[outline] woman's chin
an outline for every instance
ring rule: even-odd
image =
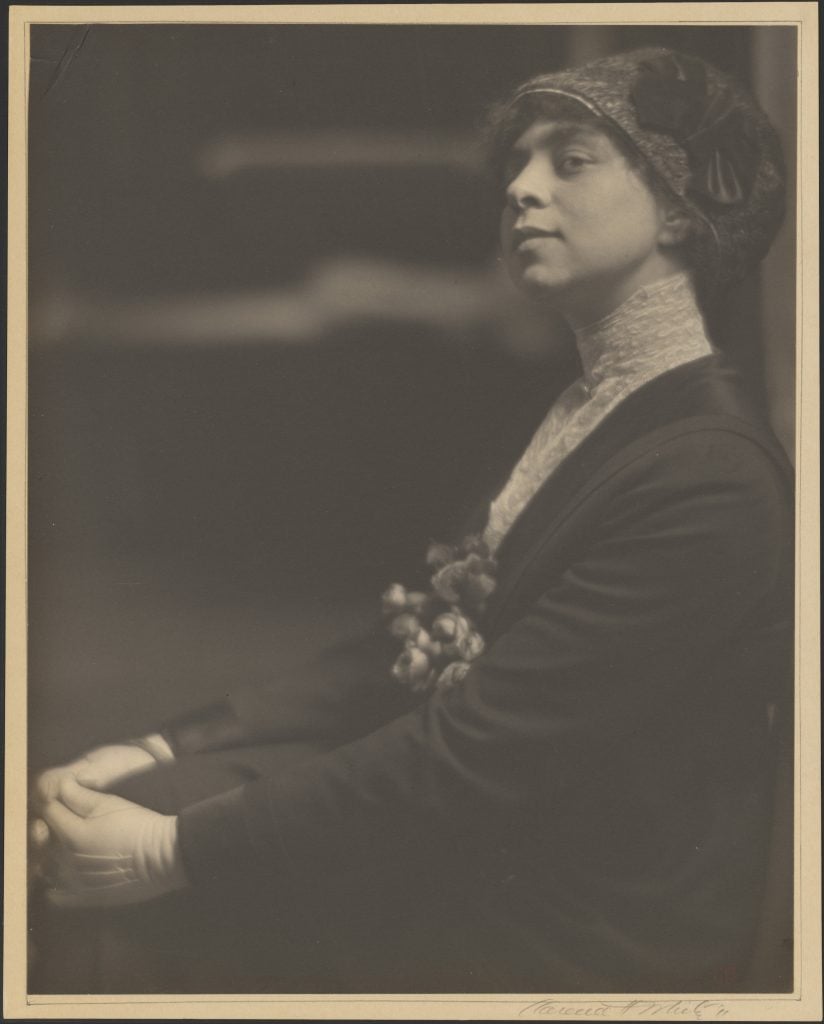
[[[529,267],[517,274],[515,282],[521,291],[531,300],[544,306],[549,306],[553,308],[562,308],[564,297],[570,290],[571,282],[559,274],[553,272],[544,267]]]

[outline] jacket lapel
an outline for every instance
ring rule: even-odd
[[[493,633],[510,594],[532,562],[538,549],[547,543],[585,497],[623,464],[672,435],[691,430],[711,427],[742,430],[772,449],[775,445],[764,439],[751,424],[756,417],[741,393],[738,375],[717,354],[678,367],[650,381],[620,403],[544,482],[517,519],[496,552],[499,568],[498,585],[490,600],[485,617],[487,630]]]

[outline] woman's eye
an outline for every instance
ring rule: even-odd
[[[589,161],[583,156],[575,154],[567,154],[560,158],[558,164],[559,172],[567,174],[573,174],[578,172],[584,168]]]

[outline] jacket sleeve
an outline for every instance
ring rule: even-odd
[[[631,468],[587,549],[559,575],[547,578],[539,600],[477,660],[461,684],[432,698],[369,734],[278,777],[261,779],[183,810],[178,824],[182,855],[192,883],[208,884],[243,867],[285,880],[365,859],[406,865],[409,856],[426,858],[438,843],[478,841],[478,848],[536,807],[544,817],[573,796],[578,783],[607,766],[610,753],[663,707],[733,632],[758,611],[774,590],[790,542],[791,515],[784,483],[759,450],[747,440],[711,431],[674,440]]]
[[[165,722],[160,730],[176,755],[196,754],[269,742],[297,741],[307,739],[330,739],[342,742],[368,732],[408,710],[418,701],[392,683],[389,668],[396,653],[397,643],[378,625],[375,629],[354,641],[332,647],[298,673],[285,675],[266,685],[245,685],[228,692],[224,699],[182,714]]]

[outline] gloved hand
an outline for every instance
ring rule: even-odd
[[[46,770],[36,778],[31,797],[31,805],[36,815],[41,815],[46,804],[57,797],[61,784],[65,778],[75,778],[88,788],[104,791],[109,789],[119,782],[160,762],[174,760],[174,754],[166,740],[159,734],[152,734],[143,738],[95,748],[73,762]],[[30,826],[30,848],[34,876],[42,874],[42,856],[49,842],[49,829],[41,817],[35,817]]]
[[[73,777],[86,787],[103,791],[108,790],[118,782],[151,767],[159,762],[173,760],[174,754],[166,741],[157,733],[140,739],[96,748],[75,761],[49,769],[40,774],[35,781],[32,800],[35,811],[39,812],[48,801],[55,799],[64,778]]]
[[[50,871],[51,887],[46,889],[47,900],[59,907],[111,907],[145,901],[185,886],[187,882],[177,844],[177,816],[162,815],[117,796],[85,788],[69,775],[61,782],[57,798],[47,802],[42,814],[56,842],[52,847]]]

